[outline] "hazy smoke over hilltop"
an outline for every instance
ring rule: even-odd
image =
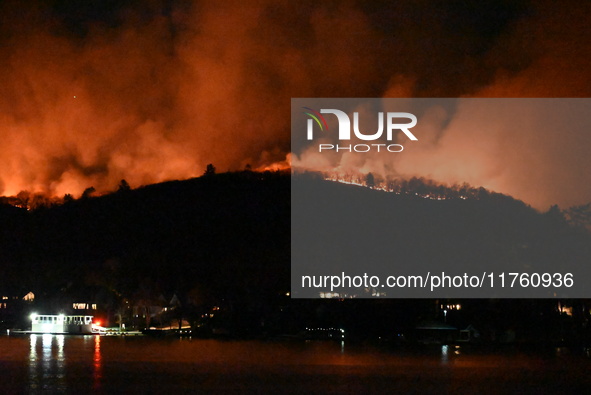
[[[588,12],[563,5],[559,10],[527,3],[498,1],[477,5],[442,2],[286,2],[264,1],[244,2],[122,1],[84,2],[56,0],[3,3],[0,16],[0,193],[11,195],[25,189],[53,194],[80,193],[92,184],[97,190],[112,189],[124,177],[132,186],[202,174],[207,163],[213,163],[220,171],[242,169],[247,163],[258,169],[284,159],[289,151],[289,106],[291,97],[458,96],[462,95],[507,96],[589,96],[589,42],[583,39]],[[527,190],[511,176],[496,183],[506,192],[528,200]],[[553,150],[548,158],[557,173],[569,170],[573,163],[557,161]],[[490,173],[474,174],[473,184],[490,185]],[[445,162],[448,151],[435,145],[433,154]],[[519,163],[516,172],[531,173],[527,163]],[[483,160],[496,161],[501,169],[505,164],[491,155]],[[454,175],[441,174],[443,182]]]

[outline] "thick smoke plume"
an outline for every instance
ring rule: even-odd
[[[557,11],[550,5],[500,1],[477,5],[442,2],[282,2],[268,1],[192,2],[156,0],[145,2],[85,2],[57,1],[3,2],[0,13],[0,194],[15,195],[22,190],[60,196],[69,193],[77,195],[92,185],[98,190],[113,190],[122,178],[133,186],[201,175],[209,162],[221,171],[280,166],[289,152],[289,106],[291,97],[589,96],[589,42],[584,37],[589,11],[563,4]],[[493,150],[466,158],[448,150],[443,139],[441,145],[434,143],[429,154],[443,162],[453,160],[460,166],[480,160],[468,182],[492,187],[538,205],[572,203],[591,196],[571,183],[582,184],[587,180],[570,180],[566,192],[536,201],[521,180],[539,170],[508,152],[506,159]],[[573,147],[568,143],[557,152],[549,149],[531,153],[553,168],[552,178],[588,163],[588,159],[560,161]],[[444,182],[463,178],[463,174],[441,174],[403,162],[404,173],[430,173]],[[535,193],[547,195],[558,186],[541,184]],[[503,175],[505,166],[511,166],[513,176]]]

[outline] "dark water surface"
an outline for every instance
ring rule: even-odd
[[[86,336],[30,335],[26,336],[0,336],[0,393],[226,393],[239,394],[248,393],[295,394],[386,393],[419,394],[444,393],[487,394],[510,393],[543,394],[591,394],[591,361],[585,353],[575,353],[563,348],[534,349],[528,352],[506,349],[499,352],[450,345],[406,351],[349,345],[345,343],[230,341],[191,339],[175,339],[167,340],[142,337],[133,338]]]

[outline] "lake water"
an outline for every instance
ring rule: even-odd
[[[499,352],[450,345],[405,351],[327,342],[291,342],[229,341],[194,339],[157,339],[145,337],[123,337],[28,335],[24,336],[0,336],[0,393],[227,393],[234,394],[255,393],[290,394],[311,393],[333,394],[350,393],[447,393],[484,394],[515,393],[538,394],[589,393],[591,386],[591,361],[584,352],[574,353],[561,347],[525,352],[509,348]]]

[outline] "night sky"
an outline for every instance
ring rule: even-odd
[[[68,192],[78,197],[88,186],[111,191],[123,177],[134,187],[155,182],[199,176],[210,162],[220,171],[239,170],[249,164],[255,169],[284,167],[290,148],[290,97],[590,97],[591,85],[591,43],[588,37],[591,14],[591,2],[464,1],[301,1],[295,2],[257,1],[198,2],[184,1],[2,1],[0,9],[0,195],[14,195],[23,190],[61,196]],[[506,135],[491,128],[466,142],[450,144],[445,136],[430,145],[425,165],[402,163],[396,171],[407,176],[427,176],[446,183],[466,181],[512,195],[542,210],[557,202],[562,208],[591,201],[590,164],[591,136],[577,131],[525,128],[514,143],[508,144]],[[528,157],[521,155],[526,144]]]

